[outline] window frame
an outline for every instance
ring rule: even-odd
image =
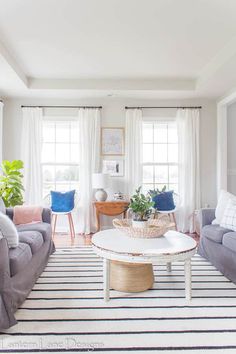
[[[175,118],[171,117],[159,118],[158,117],[152,118],[145,117],[143,120],[143,127],[145,123],[146,124],[151,124],[153,125],[152,129],[153,133],[152,142],[148,143],[146,141],[146,143],[142,141],[142,155],[143,153],[143,146],[146,144],[151,144],[152,146],[153,151],[152,152],[154,157],[154,154],[155,144],[162,144],[160,143],[155,143],[154,135],[155,131],[154,125],[157,124],[163,124],[167,125],[167,139],[166,143],[162,143],[167,145],[167,161],[165,162],[143,162],[143,158],[142,161],[142,171],[145,166],[148,166],[153,167],[153,181],[151,182],[144,182],[144,178],[142,178],[142,188],[146,185],[152,185],[152,189],[154,189],[158,188],[158,185],[167,185],[168,190],[170,185],[175,185],[178,187],[177,188],[173,190],[178,193],[179,181],[179,179],[175,184],[174,182],[170,182],[170,178],[169,167],[177,167],[178,171],[178,176],[179,174],[179,161],[175,162],[168,162],[168,155],[169,151],[168,147],[171,143],[169,143],[169,137],[168,133],[169,125],[172,124],[176,124],[176,122]],[[162,183],[158,183],[156,180],[155,168],[159,166],[166,166],[168,170],[167,177],[167,181]],[[179,142],[175,143],[173,143],[179,145]]]
[[[68,185],[69,189],[73,189],[70,187],[77,184],[77,191],[79,187],[79,180],[63,181],[57,181],[55,177],[53,181],[44,182],[43,171],[44,167],[50,167],[54,169],[54,177],[56,174],[56,167],[79,167],[79,158],[77,162],[70,162],[66,161],[62,162],[56,162],[56,150],[57,144],[62,144],[69,145],[69,155],[71,160],[71,146],[74,144],[79,144],[79,134],[78,137],[78,142],[72,142],[71,137],[71,133],[72,127],[70,127],[69,132],[69,138],[68,142],[57,141],[56,134],[56,127],[57,123],[69,123],[77,121],[73,116],[43,116],[43,124],[52,122],[54,126],[54,141],[44,141],[43,132],[42,133],[42,154],[43,152],[43,144],[52,144],[54,147],[54,161],[43,162],[42,157],[40,165],[41,167],[42,185],[42,189],[43,197],[45,197],[44,192],[47,188],[44,187],[49,186],[53,186],[53,190],[58,190],[57,185]],[[43,131],[44,126],[41,130]]]

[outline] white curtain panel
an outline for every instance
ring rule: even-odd
[[[0,164],[2,161],[3,155],[2,157],[3,151],[3,102],[0,102]]]
[[[125,165],[126,194],[129,198],[142,183],[142,121],[142,110],[138,108],[133,109],[126,109],[126,120],[125,127],[126,125],[125,136],[125,150],[126,152]]]
[[[21,150],[21,157],[24,163],[24,171],[25,203],[31,205],[42,204],[42,187],[41,164],[42,136],[42,125],[43,115],[42,108],[34,107],[22,107],[23,117],[22,131]]]
[[[79,131],[80,159],[80,163],[79,167],[80,171],[80,193],[78,211],[78,216],[79,224],[78,222],[79,233],[88,234],[96,231],[95,219],[95,211],[92,202],[93,198],[92,177],[93,173],[99,172],[100,162],[100,132],[101,124],[100,109],[80,108],[78,112]]]
[[[199,135],[200,113],[200,109],[178,109],[177,114],[177,121],[179,144],[179,185],[180,205],[178,213],[178,230],[184,232],[195,232],[194,228],[193,215],[194,211],[200,208],[200,176],[199,153]]]

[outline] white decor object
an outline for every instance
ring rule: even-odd
[[[135,228],[143,229],[147,227],[147,223],[149,222],[145,221],[142,221],[132,220],[132,226]]]
[[[94,189],[98,189],[97,190],[95,194],[95,199],[98,201],[105,201],[107,198],[107,194],[104,188],[107,188],[109,184],[109,176],[108,174],[98,173],[94,173],[92,177],[92,184]]]
[[[80,176],[80,195],[78,207],[78,221],[79,219],[78,229],[79,233],[89,234],[96,231],[95,218],[95,212],[92,203],[93,195],[92,178],[92,174],[99,170],[100,162],[100,124],[101,118],[100,113],[100,109],[96,108],[79,108],[78,112],[79,134],[79,138]]]
[[[137,188],[142,185],[142,123],[142,110],[138,108],[133,109],[127,109],[126,112],[126,139],[125,137],[126,145],[125,173],[126,191],[127,196],[132,196]]]
[[[199,152],[199,139],[200,109],[181,109],[183,108],[177,110],[177,124],[178,130],[179,152],[179,187],[180,203],[177,222],[179,231],[184,232],[194,232],[193,213],[201,207],[200,198],[200,175]]]
[[[236,199],[230,199],[225,209],[220,225],[222,227],[231,230],[236,231]]]
[[[0,102],[0,165],[2,161],[2,150],[3,140],[2,142],[3,136],[3,105],[4,107],[3,102]]]
[[[103,160],[103,173],[109,174],[112,177],[122,177],[124,173],[124,161],[122,160]]]
[[[16,228],[14,224],[10,218],[6,215],[1,212],[0,213],[0,231],[3,237],[7,239],[8,244],[9,248],[14,248],[18,246],[19,244],[19,236]]]
[[[230,200],[236,201],[236,196],[224,190],[221,190],[219,196],[219,197],[215,211],[215,218],[212,223],[213,224],[221,224],[226,208]]]
[[[101,147],[101,154],[104,155],[123,155],[124,153],[124,128],[102,128]]]
[[[25,192],[24,199],[27,204],[36,205],[42,203],[42,189],[41,166],[41,160],[42,138],[42,108],[36,107],[22,107],[23,117],[21,147],[22,159],[24,163],[24,182]]]
[[[118,261],[128,263],[140,263],[158,264],[162,263],[167,264],[167,270],[171,270],[171,266],[170,263],[178,261],[184,261],[185,273],[185,292],[187,301],[191,299],[191,259],[194,255],[196,253],[197,245],[196,241],[192,238],[176,231],[168,231],[162,238],[140,239],[132,238],[115,229],[110,229],[96,233],[92,239],[92,245],[95,252],[104,259],[103,268],[104,290],[104,300],[108,301],[110,297],[109,295],[110,285],[110,261]]]

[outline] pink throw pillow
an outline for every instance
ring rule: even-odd
[[[14,209],[13,217],[13,221],[15,225],[24,224],[28,224],[42,222],[42,214],[43,208],[39,206],[15,206]]]

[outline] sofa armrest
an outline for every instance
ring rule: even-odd
[[[47,208],[43,208],[42,215],[42,221],[46,223],[51,224],[51,209]],[[12,221],[13,219],[13,208],[7,208],[6,211],[6,216],[7,214]]]
[[[200,230],[206,225],[210,225],[215,218],[215,209],[207,208],[200,209],[199,216]]]
[[[2,290],[2,286],[4,285],[4,278],[6,275],[10,277],[10,273],[9,256],[9,248],[7,242],[8,241],[4,238],[3,238],[1,239],[0,240],[0,290]]]
[[[51,220],[52,214],[51,209],[47,208],[43,208],[42,217],[43,222],[50,224],[51,224]]]
[[[13,219],[13,208],[6,208],[6,214],[12,221]]]

